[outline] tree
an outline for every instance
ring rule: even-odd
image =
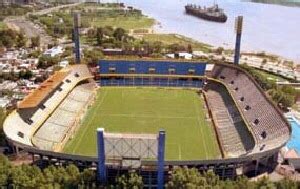
[[[294,105],[295,101],[295,97],[291,95],[287,94],[285,94],[283,93],[282,97],[279,101],[279,104],[280,102],[282,106],[287,107],[292,107]]]
[[[263,65],[267,63],[267,59],[265,57],[262,61],[262,63]]]
[[[192,45],[190,44],[188,44],[187,51],[188,53],[192,54],[193,52]]]
[[[260,179],[256,182],[256,188],[258,188],[271,189],[276,188],[274,183],[273,183],[270,181],[269,180],[267,177],[264,177]]]
[[[75,165],[68,165],[66,168],[66,172],[68,176],[67,184],[69,188],[76,187],[78,185],[80,180],[79,179],[80,173],[78,169]]]
[[[143,184],[142,177],[138,175],[134,172],[126,175],[123,175],[119,177],[116,178],[116,187],[122,189],[139,189],[143,188]]]
[[[25,47],[26,45],[27,40],[24,34],[23,33],[19,33],[17,37],[16,46],[19,48]]]
[[[95,38],[97,33],[97,30],[93,29],[95,28],[90,28],[92,29],[89,29],[87,33],[87,37],[91,39],[91,38]]]
[[[32,51],[28,56],[28,57],[33,58],[37,58],[43,53],[39,50],[34,50],[36,51]]]
[[[14,41],[11,37],[7,36],[0,37],[2,38],[2,43],[4,47],[9,48],[13,47],[14,45]]]
[[[103,29],[104,35],[109,37],[113,37],[114,31],[113,27],[109,26],[105,26]]]
[[[19,73],[19,78],[26,79],[30,79],[32,76],[32,71],[30,70],[21,70]]]
[[[44,169],[43,173],[45,178],[44,181],[45,186],[48,186],[49,189],[51,187],[56,188],[55,186],[60,186],[57,182],[56,178],[55,180],[56,167],[52,166],[47,167],[46,169]]]
[[[168,48],[171,53],[174,53],[180,51],[184,51],[185,49],[185,47],[177,43],[176,43],[169,45]]]
[[[57,57],[44,56],[44,55],[39,58],[38,67],[42,68],[46,68],[50,66],[52,66],[58,64],[59,60],[60,59],[56,56]]]
[[[104,37],[104,29],[102,28],[97,28],[96,35],[97,44],[100,45],[102,45]]]
[[[199,172],[194,168],[190,169],[186,167],[182,168],[178,167],[173,170],[171,174],[171,178],[169,182],[166,184],[166,188],[173,189],[178,189],[193,188],[202,187],[206,186],[206,182],[205,178],[201,176]]]
[[[158,41],[155,41],[153,44],[153,52],[156,53],[160,54],[162,51],[162,46],[163,46],[162,42]]]
[[[236,188],[241,189],[246,189],[253,188],[253,183],[251,183],[247,177],[243,176],[239,177],[238,177],[236,181]]]
[[[26,165],[21,165],[23,166],[14,167],[11,174],[12,182],[13,185],[18,188],[38,188],[42,186],[43,184],[43,179],[44,181],[43,175],[41,171],[38,167],[34,166]]]
[[[115,38],[116,39],[119,41],[123,41],[123,40],[126,36],[126,31],[122,28],[118,28],[114,31],[113,35]]]
[[[0,144],[2,147],[5,143],[5,135],[3,131],[3,124],[6,118],[7,114],[5,110],[6,109],[0,108]],[[0,165],[1,163],[2,161],[3,163],[3,157],[0,156]],[[2,93],[4,92],[3,90]]]
[[[35,36],[37,37],[32,37],[31,40],[31,46],[34,47],[39,47],[40,45],[40,36]]]
[[[8,181],[11,167],[11,165],[7,158],[4,155],[0,154],[0,186],[6,186],[8,185]]]
[[[221,55],[223,53],[224,49],[223,47],[218,47],[215,52],[216,54]]]
[[[89,169],[85,169],[80,175],[80,183],[88,188],[92,188],[94,182],[95,183],[96,181],[96,176],[94,171]]]
[[[98,62],[102,57],[103,59],[103,55],[100,49],[95,49],[91,50],[85,50],[83,51],[84,55],[84,61],[85,59],[87,63],[90,64],[94,64]]]
[[[279,189],[296,189],[300,187],[298,185],[297,182],[295,182],[287,178],[284,178],[284,179],[276,183],[274,184],[276,184],[276,188]]]

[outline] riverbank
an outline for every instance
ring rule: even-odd
[[[244,16],[244,21],[241,50],[244,51],[253,51],[260,52],[264,51],[271,54],[274,54],[291,59],[296,62],[300,63],[300,48],[298,26],[300,22],[300,8],[257,3],[252,3],[248,1],[218,0],[219,6],[224,9],[228,17],[227,22],[223,24],[205,21],[185,14],[184,10],[184,6],[192,1],[184,0],[178,1],[170,0],[166,0],[162,3],[155,3],[151,0],[145,0],[141,1],[135,0],[123,0],[124,3],[142,10],[144,14],[160,22],[160,26],[154,29],[159,33],[174,33],[189,37],[204,43],[218,47],[222,47],[228,49],[233,49],[235,44],[235,31],[234,33],[235,18],[240,15]],[[212,0],[203,0],[197,4],[208,6],[212,4]]]
[[[259,3],[270,4],[274,4],[286,6],[296,7],[300,7],[300,1],[298,2],[297,2],[293,0],[247,0],[250,2]]]
[[[143,39],[148,42],[153,43],[158,41],[165,45],[169,45],[176,44],[183,46],[188,46],[190,45],[193,50],[199,51],[203,51],[204,53],[208,53],[211,51],[212,47],[211,45],[205,44],[192,39],[178,34],[163,34],[157,33],[155,34],[147,34],[143,36]]]

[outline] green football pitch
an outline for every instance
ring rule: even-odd
[[[160,129],[166,130],[166,160],[193,160],[219,158],[220,153],[215,134],[212,125],[205,120],[205,111],[203,108],[203,99],[199,96],[195,90],[174,89],[162,88],[121,88],[103,87],[98,90],[96,101],[86,114],[80,127],[74,137],[68,141],[64,149],[65,152],[70,153],[86,155],[96,155],[96,128],[105,128],[105,132],[120,133],[152,133],[157,134]]]

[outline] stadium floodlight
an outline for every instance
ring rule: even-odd
[[[76,64],[80,64],[81,60],[80,53],[80,39],[79,35],[80,21],[80,13],[76,12],[75,14],[74,12],[74,35],[75,51],[75,62]]]
[[[98,128],[97,131],[97,141],[98,159],[98,179],[101,183],[105,183],[107,179],[106,178],[106,174],[105,157],[105,153],[104,136],[104,128]]]
[[[235,26],[236,36],[235,51],[234,60],[234,64],[239,64],[240,54],[241,39],[242,33],[243,20],[243,16],[238,16],[236,19]]]

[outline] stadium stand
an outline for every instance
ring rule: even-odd
[[[102,86],[149,86],[172,87],[202,88],[203,83],[203,77],[205,73],[206,63],[184,62],[155,61],[135,61],[113,60],[102,60],[99,62],[100,72],[100,79],[99,84]]]
[[[286,121],[280,112],[265,95],[256,82],[246,72],[239,68],[228,65],[220,65],[215,65],[211,75],[216,79],[221,81],[227,88],[234,99],[240,111],[252,132],[255,138],[256,142],[256,147],[252,151],[252,153],[256,153],[280,147],[286,143],[290,136],[290,129]]]
[[[206,85],[204,89],[206,98],[211,115],[214,121],[215,126],[217,130],[218,137],[221,144],[221,146],[226,157],[238,157],[246,154],[250,150],[254,147],[255,143],[252,137],[238,111],[233,101],[230,96],[227,92],[225,87],[220,84],[216,82],[211,82]]]
[[[14,141],[31,146],[33,146],[32,142],[32,138],[35,133],[39,128],[51,115],[56,109],[59,105],[74,88],[77,85],[81,82],[89,79],[94,77],[90,73],[86,65],[75,65],[66,68],[56,73],[41,84],[41,86],[29,95],[24,100],[19,103],[17,110],[13,111],[6,119],[3,125],[3,129],[8,139]],[[44,145],[46,149],[48,145],[53,146],[48,143]],[[80,88],[78,89],[84,93],[86,91]]]
[[[86,85],[90,86],[91,84],[83,84],[76,86],[64,100],[47,120],[39,129],[34,136],[32,141],[34,145],[41,149],[53,151],[59,151],[63,145],[76,129],[85,110],[92,101],[95,96],[94,88],[88,88]]]

